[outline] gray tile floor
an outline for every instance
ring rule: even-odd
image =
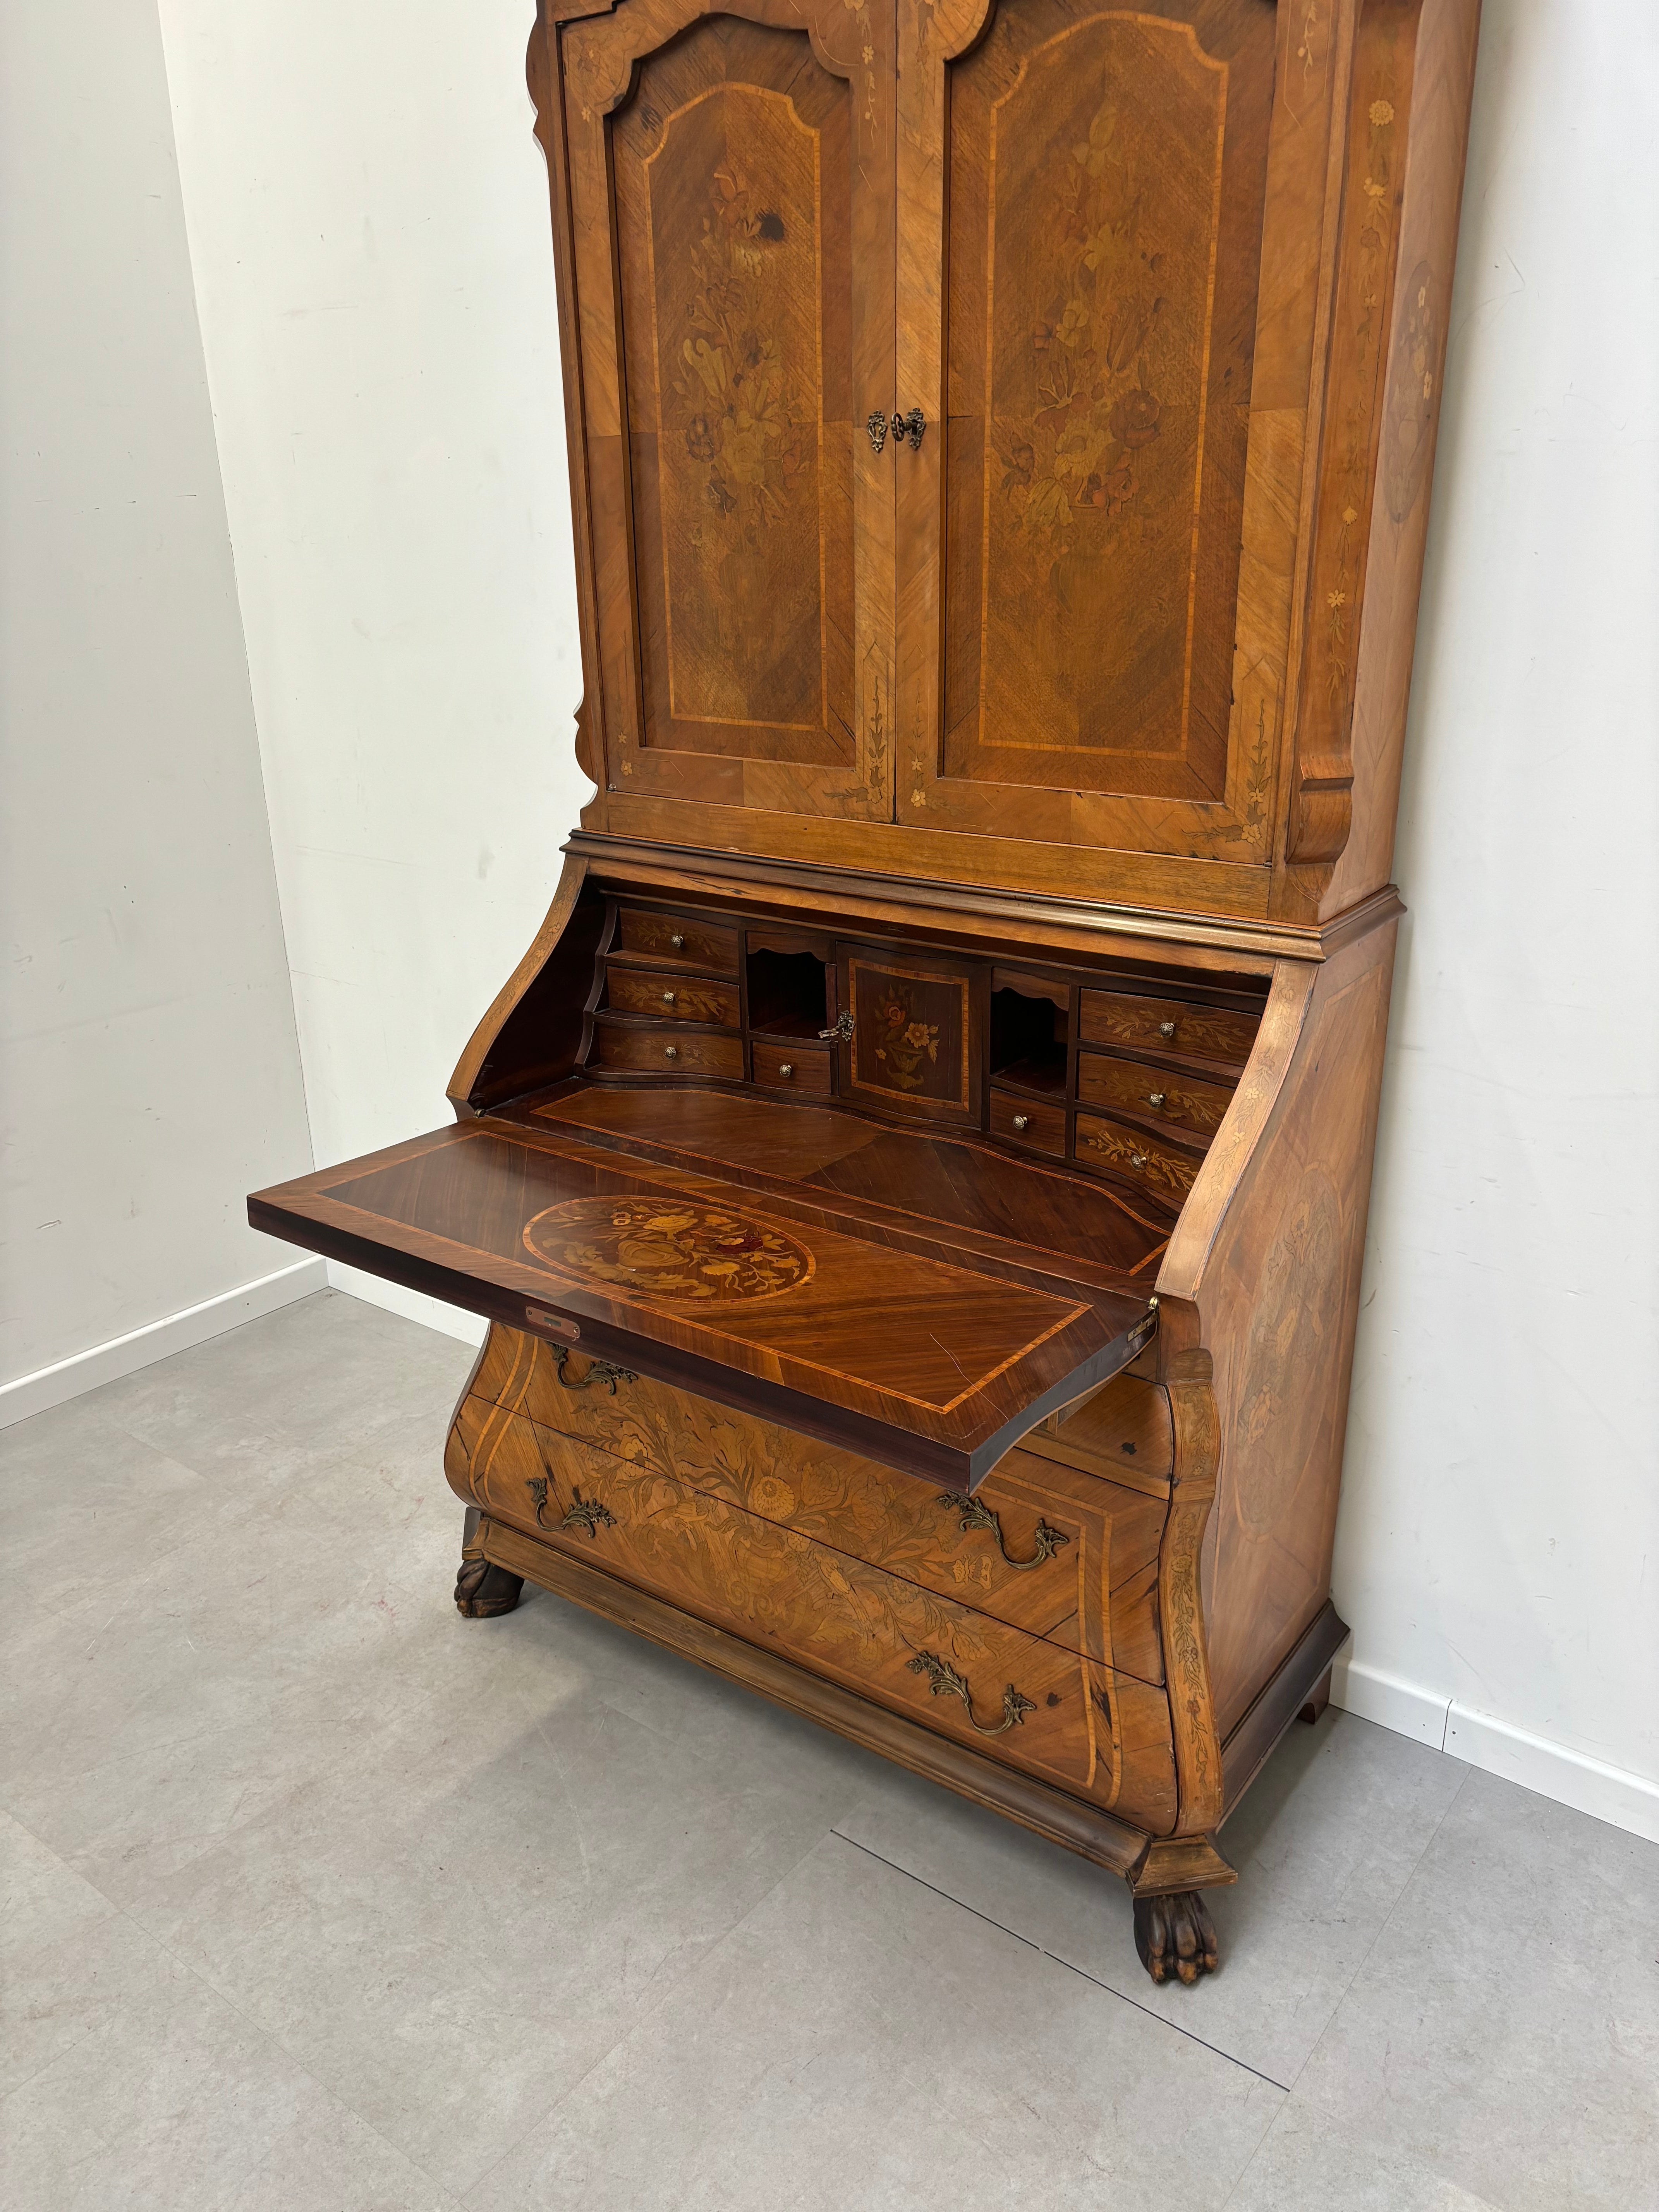
[[[450,1603],[461,1517],[439,1468],[442,1432],[471,1358],[462,1346],[343,1297],[325,1294],[0,1435],[7,1553],[1,1853],[6,1905],[0,2191],[12,2212],[424,2212],[582,2206],[584,2212],[877,2212],[878,2208],[1420,2212],[1659,2208],[1659,1850],[1340,1713],[1289,1735],[1226,1837],[1243,1879],[1217,1902],[1224,1969],[1197,1989],[1154,1992],[1133,1960],[1127,1895],[1076,1861],[546,1595],[497,1623],[461,1623]]]

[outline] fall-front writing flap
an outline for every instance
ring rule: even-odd
[[[1152,1327],[1145,1289],[1103,1285],[1099,1269],[952,1231],[951,1224],[802,1184],[765,1188],[488,1118],[453,1127],[252,1196],[248,1217],[255,1227],[615,1364],[635,1370],[854,1448],[908,1471],[970,1489],[1030,1426],[1132,1358]],[[969,1173],[977,1147],[957,1146]]]

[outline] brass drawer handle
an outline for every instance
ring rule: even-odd
[[[907,1663],[908,1671],[927,1675],[932,1695],[947,1693],[961,1698],[975,1732],[994,1736],[1022,1723],[1025,1714],[1036,1710],[1035,1701],[1024,1697],[1012,1683],[1006,1686],[1003,1693],[1001,1721],[987,1726],[974,1716],[971,1691],[965,1679],[947,1662],[930,1652],[920,1651]]]
[[[1030,1116],[1024,1114],[1017,1114],[1012,1118],[1012,1127],[1016,1133],[1024,1133],[1029,1126]]]
[[[679,1056],[679,1049],[678,1046],[673,1044],[669,1044],[664,1048],[664,1058],[670,1060],[677,1060]]]
[[[661,1002],[665,1005],[672,1006],[675,1004],[677,1000],[677,993],[671,988],[661,992]]]
[[[776,1073],[781,1079],[792,1079],[794,1072],[793,1063],[784,1062],[779,1064]]]
[[[604,1360],[591,1359],[586,1375],[580,1378],[570,1378],[567,1373],[568,1347],[560,1346],[551,1347],[558,1381],[568,1390],[604,1386],[614,1397],[618,1382],[634,1382],[639,1379],[637,1374],[621,1366]]]
[[[1148,1095],[1147,1103],[1156,1110],[1161,1110],[1165,1105],[1167,1094],[1161,1091]]]
[[[684,949],[685,939],[684,933],[671,933],[670,940],[671,948],[676,951]]]
[[[1030,1559],[1016,1559],[1008,1553],[997,1514],[978,1500],[963,1492],[944,1492],[938,1501],[945,1508],[960,1514],[959,1527],[963,1534],[983,1529],[993,1534],[1005,1563],[1017,1571],[1026,1571],[1042,1565],[1071,1540],[1068,1535],[1040,1519],[1035,1534],[1035,1552]]]
[[[1171,1039],[1176,1036],[1176,1025],[1174,1020],[1164,1020],[1158,1024],[1158,1035],[1166,1039]]]
[[[1131,1167],[1138,1170],[1144,1170],[1147,1164],[1147,1156],[1142,1152],[1132,1152],[1129,1157]]]
[[[591,1540],[596,1538],[599,1526],[616,1527],[615,1518],[605,1505],[596,1498],[583,1499],[579,1489],[573,1491],[574,1502],[556,1524],[561,1528],[584,1528]],[[545,1528],[549,1525],[542,1517],[548,1501],[550,1486],[547,1477],[530,1478],[526,1483],[534,1500],[536,1525]]]

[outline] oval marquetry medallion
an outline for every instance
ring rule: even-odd
[[[586,1282],[641,1295],[653,1303],[702,1305],[771,1298],[797,1289],[811,1279],[815,1263],[810,1251],[773,1224],[729,1210],[667,1200],[592,1197],[568,1201],[535,1216],[524,1228],[524,1243],[537,1258]]]

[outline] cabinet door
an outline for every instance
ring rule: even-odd
[[[891,0],[732,0],[716,15],[689,0],[623,0],[612,14],[566,25],[560,40],[606,781],[631,795],[883,819],[890,817],[894,488],[861,424],[891,393],[894,349]]]
[[[930,430],[899,465],[899,818],[923,824],[1065,842],[1263,862],[1268,855],[1307,379],[1328,133],[1328,35],[1285,38],[1273,0],[1152,0],[1120,9],[1087,0],[900,0],[900,404],[922,406]],[[1276,78],[1302,113],[1275,114]],[[1257,386],[1259,323],[1271,362]],[[1290,240],[1279,265],[1267,258],[1278,234]]]

